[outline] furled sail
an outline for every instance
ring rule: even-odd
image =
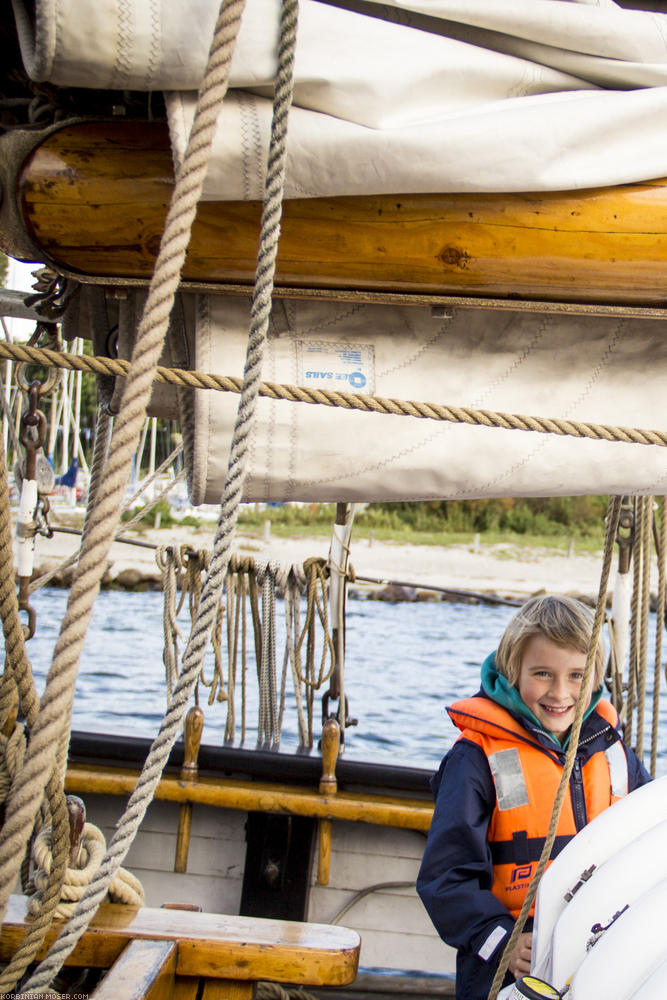
[[[577,3],[566,0],[515,0],[501,5],[490,0],[415,0],[402,5],[369,3],[364,8],[393,21],[338,8],[315,0],[303,0],[300,13],[294,104],[288,149],[288,197],[407,192],[560,190],[622,183],[667,175],[667,152],[658,123],[667,109],[667,15],[624,10],[613,3]],[[166,0],[36,0],[32,16],[24,0],[13,0],[25,64],[32,77],[65,86],[169,91],[169,117],[175,156],[184,148],[217,11],[218,0],[174,4]],[[219,120],[215,151],[204,196],[212,200],[261,198],[270,119],[270,90],[276,68],[279,9],[278,0],[248,0],[232,68],[231,89]]]
[[[302,0],[287,153],[287,198],[304,199],[345,196],[491,192],[564,192],[667,177],[667,150],[661,125],[667,111],[667,15],[625,10],[614,3],[561,0],[410,0],[405,4],[358,2],[364,13],[313,0]],[[265,379],[281,383],[339,388],[352,393],[649,429],[658,424],[667,361],[663,319],[613,310],[598,316],[575,311],[462,309],[435,315],[427,305],[363,303],[340,294],[337,301],[310,301],[296,297],[274,302]],[[261,399],[245,498],[260,500],[358,500],[591,493],[664,493],[667,486],[667,451],[662,447],[503,430]],[[173,159],[183,156],[219,0],[175,4],[161,0],[13,0],[24,62],[33,79],[60,86],[165,91]],[[210,202],[258,200],[263,192],[278,41],[279,0],[247,0],[227,97],[222,108],[203,197]],[[185,415],[193,432],[189,458],[191,495],[195,503],[219,499],[237,398],[213,392],[196,392]],[[240,375],[248,326],[247,298],[202,296],[188,321],[189,355],[198,370]],[[641,196],[641,252],[663,260],[661,228],[653,224],[656,186]],[[551,236],[560,226],[536,210],[535,254],[549,273]],[[580,258],[599,264],[599,243],[582,240]],[[664,304],[663,285],[645,302]],[[626,285],[619,304],[637,301]],[[497,296],[522,295],[509,283]],[[224,247],[233,255],[233,222]],[[372,246],[377,258],[384,252],[374,232]],[[455,265],[465,273],[469,258],[460,255]],[[628,265],[640,271],[644,256]]]

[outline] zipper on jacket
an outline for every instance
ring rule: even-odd
[[[587,815],[584,791],[581,762],[578,756],[574,762],[570,780],[572,805],[576,831],[582,830],[587,823]]]

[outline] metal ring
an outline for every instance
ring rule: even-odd
[[[54,367],[49,367],[47,378],[43,383],[39,383],[38,395],[40,398],[50,393],[55,387],[60,379],[61,373],[59,369]],[[39,362],[20,362],[15,369],[15,375],[16,381],[21,391],[28,395],[32,382],[28,382],[24,373],[26,368],[30,365],[32,366],[40,364]]]

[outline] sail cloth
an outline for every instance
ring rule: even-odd
[[[667,359],[664,321],[591,316],[577,322],[567,315],[464,309],[440,317],[427,307],[275,300],[263,376],[268,381],[487,409],[650,428],[661,422]],[[349,501],[618,493],[664,494],[667,490],[667,447],[562,438],[550,434],[452,424],[395,415],[369,414],[261,397],[252,437],[250,469],[244,499],[259,501]],[[219,502],[238,399],[235,395],[199,390],[193,394],[196,435],[189,473],[192,502]],[[243,368],[250,307],[248,298],[201,297],[195,327],[194,364],[201,371],[236,373]]]
[[[402,5],[365,3],[365,15],[312,0],[301,0],[294,97],[287,143],[287,197],[449,192],[571,190],[667,177],[667,15],[624,10],[609,0],[410,0]],[[264,379],[280,382],[325,386],[390,397],[648,428],[661,424],[667,342],[662,321],[469,309],[439,319],[427,307],[286,300],[274,304]],[[448,424],[260,399],[245,497],[249,500],[360,500],[667,492],[667,449]],[[184,152],[219,0],[13,0],[24,60],[31,77],[63,86],[166,91],[174,159]],[[247,0],[228,93],[220,118],[203,197],[213,200],[262,198],[277,51],[279,0]],[[192,394],[194,433],[189,465],[192,501],[217,502],[222,491],[237,398],[202,390]],[[200,297],[196,317],[187,322],[194,368],[233,375],[242,372],[249,320],[248,299]]]
[[[288,141],[287,197],[462,191],[541,191],[617,184],[667,175],[667,147],[660,124],[667,111],[667,15],[621,9],[609,0],[506,0],[410,0],[402,4],[365,4],[378,18],[311,0],[302,0],[296,61],[295,100]],[[218,0],[32,0],[13,0],[24,62],[32,78],[65,86],[169,91],[169,118],[175,157],[184,149],[218,8]],[[231,76],[231,89],[221,115],[204,197],[210,199],[261,199],[270,121],[270,91],[277,63],[279,0],[247,0]]]

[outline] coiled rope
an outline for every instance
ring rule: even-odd
[[[75,862],[67,866],[66,875],[61,891],[60,899],[55,909],[55,917],[63,919],[70,917],[102,861],[106,848],[106,840],[101,830],[91,823],[86,823],[83,828],[78,855]],[[48,877],[53,861],[51,828],[47,826],[41,829],[33,844],[32,854],[36,867],[26,891],[28,897],[28,912],[34,916],[40,912],[42,892],[48,883]],[[141,882],[128,870],[119,867],[108,887],[108,896],[110,901],[133,906],[143,906],[145,901],[144,891]]]
[[[204,586],[200,610],[183,658],[183,668],[170,706],[121,821],[101,865],[68,924],[26,986],[26,992],[37,991],[50,982],[76,944],[105,893],[110,880],[124,858],[150,800],[176,736],[199,673],[206,641],[213,623],[231,547],[246,470],[249,433],[257,399],[263,353],[268,326],[284,184],[286,125],[291,96],[297,9],[296,0],[285,0],[281,14],[281,38],[264,206],[244,382],[232,443],[219,523],[215,538],[211,566]],[[215,36],[182,169],[178,173],[174,198],[184,177],[187,185],[188,155],[191,148],[208,148],[219,104],[226,89],[227,73],[243,2],[223,3],[216,27]],[[159,314],[166,302],[152,291],[158,286],[159,258],[134,354],[140,373],[136,380],[148,386],[157,361],[156,351],[149,349],[150,363],[146,364],[139,343],[149,336],[152,312]],[[205,120],[210,113],[209,143],[201,141],[200,120]],[[168,249],[176,234],[167,235],[173,213],[170,209],[162,247]],[[194,196],[190,222],[201,190],[201,183],[191,185]],[[186,239],[174,274],[176,287],[185,252]],[[122,407],[129,405],[127,380]],[[170,309],[162,315],[163,336]],[[110,478],[113,461],[111,453],[107,465]],[[140,423],[145,411],[145,401],[140,410]]]
[[[593,675],[596,650],[605,615],[607,591],[614,546],[620,514],[622,497],[616,496],[610,499],[607,520],[603,560],[592,632],[578,700],[561,778],[554,802],[553,810],[544,846],[535,872],[531,880],[522,908],[505,947],[488,996],[488,1000],[496,1000],[508,968],[510,959],[534,901],[541,877],[549,861],[565,796],[568,791],[569,781],[575,760],[584,713],[587,706],[589,686]]]
[[[270,399],[335,407],[350,410],[497,428],[614,442],[667,446],[667,432],[663,431],[561,419],[556,417],[533,416],[482,409],[452,406],[430,402],[414,401],[309,388],[266,381],[260,384],[258,394]],[[129,370],[129,362],[98,357],[67,355],[45,349],[29,348],[25,345],[10,345],[0,342],[0,357],[9,357],[59,367],[74,368],[106,374],[126,376]],[[155,379],[176,386],[240,393],[242,382],[239,378],[157,366]]]

